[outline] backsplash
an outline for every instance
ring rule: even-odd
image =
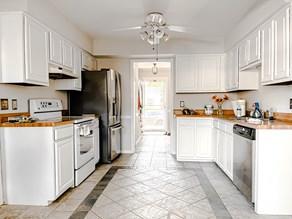
[[[260,106],[261,109],[265,111],[271,109],[269,108],[273,108],[273,111],[276,112],[291,113],[292,111],[289,106],[290,100],[291,97],[292,99],[292,85],[283,85],[279,86],[260,86],[259,90],[255,91],[251,91],[241,92],[238,93],[239,98],[246,99],[247,101],[247,109],[250,109],[253,103],[255,102],[259,102]]]
[[[195,109],[203,109],[206,104],[211,104],[215,106],[216,109],[216,104],[213,102],[212,97],[213,95],[223,96],[225,93],[205,93],[203,94],[175,94],[174,101],[174,108],[176,109],[180,108],[180,101],[184,101],[185,103],[185,107]],[[232,104],[231,101],[236,100],[238,99],[238,95],[235,93],[226,93],[228,95],[229,99],[229,100],[224,103],[223,106],[224,109],[230,109],[232,108]]]
[[[0,110],[0,114],[8,113],[27,112],[28,112],[28,100],[31,98],[57,98],[62,100],[63,105],[64,109],[67,109],[67,92],[61,91],[55,91],[54,85],[54,81],[50,79],[50,87],[42,87],[36,86],[38,87],[24,86],[14,85],[4,84],[0,84],[0,99],[8,99],[9,106],[9,110]],[[12,99],[17,99],[17,110],[12,110]]]

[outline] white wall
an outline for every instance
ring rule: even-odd
[[[226,50],[232,47],[236,43],[245,37],[249,32],[253,30],[274,14],[278,10],[288,3],[283,0],[269,0],[264,3],[256,8],[248,14],[246,16],[233,30],[225,39],[225,48]],[[258,91],[253,91],[239,92],[238,97],[242,98],[247,100],[248,107],[249,109],[254,102],[259,102],[263,110],[271,109],[269,108],[273,107],[275,111],[280,112],[292,112],[289,108],[289,99],[292,98],[291,86],[272,86],[268,87],[260,86]]]
[[[203,109],[206,104],[212,104],[216,109],[216,105],[212,100],[212,96],[216,95],[221,96],[225,95],[223,94],[225,93],[205,93],[203,94],[175,94],[175,97],[174,108],[179,109],[180,107],[180,101],[185,101],[185,105],[187,108],[196,109]],[[232,106],[231,101],[234,100],[238,99],[238,97],[237,93],[227,93],[230,99],[223,104],[223,108],[226,109],[232,109]]]
[[[150,55],[154,54],[150,44],[142,41],[137,34],[137,40],[131,40],[119,39],[121,40],[113,39],[115,40],[109,39],[95,39],[93,46],[93,55],[100,55],[119,56],[126,57],[138,55]],[[159,47],[159,54],[183,54],[206,53],[223,53],[224,49],[224,45],[223,41],[219,43],[214,43],[212,42],[208,43],[196,42],[189,40],[185,40],[171,39],[166,43],[162,43]]]
[[[67,108],[67,97],[66,92],[60,91],[55,91],[54,86],[54,81],[50,80],[50,87],[30,87],[15,85],[4,84],[0,84],[0,98],[7,99],[8,97],[9,101],[9,105],[10,109],[6,111],[1,111],[0,109],[0,113],[7,113],[24,112],[28,112],[28,99],[33,98],[57,98],[62,100],[63,106],[66,110]],[[18,101],[18,110],[12,110],[11,105],[11,99],[17,99]]]

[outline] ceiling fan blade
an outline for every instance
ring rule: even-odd
[[[166,28],[170,31],[185,33],[193,32],[192,31],[192,29],[187,27],[179,26],[171,25],[167,25]]]
[[[139,30],[143,28],[142,26],[137,26],[136,27],[132,27],[120,28],[112,30],[114,31],[118,31],[116,32],[121,31],[128,31],[135,30]]]

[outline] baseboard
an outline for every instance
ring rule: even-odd
[[[136,152],[132,150],[131,150],[123,150],[122,149],[121,154],[132,154]]]

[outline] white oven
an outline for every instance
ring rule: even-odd
[[[78,169],[84,165],[89,161],[94,158],[94,148],[95,142],[94,131],[95,127],[93,121],[88,121],[79,124],[75,124],[74,126],[74,130],[75,158],[75,169]]]

